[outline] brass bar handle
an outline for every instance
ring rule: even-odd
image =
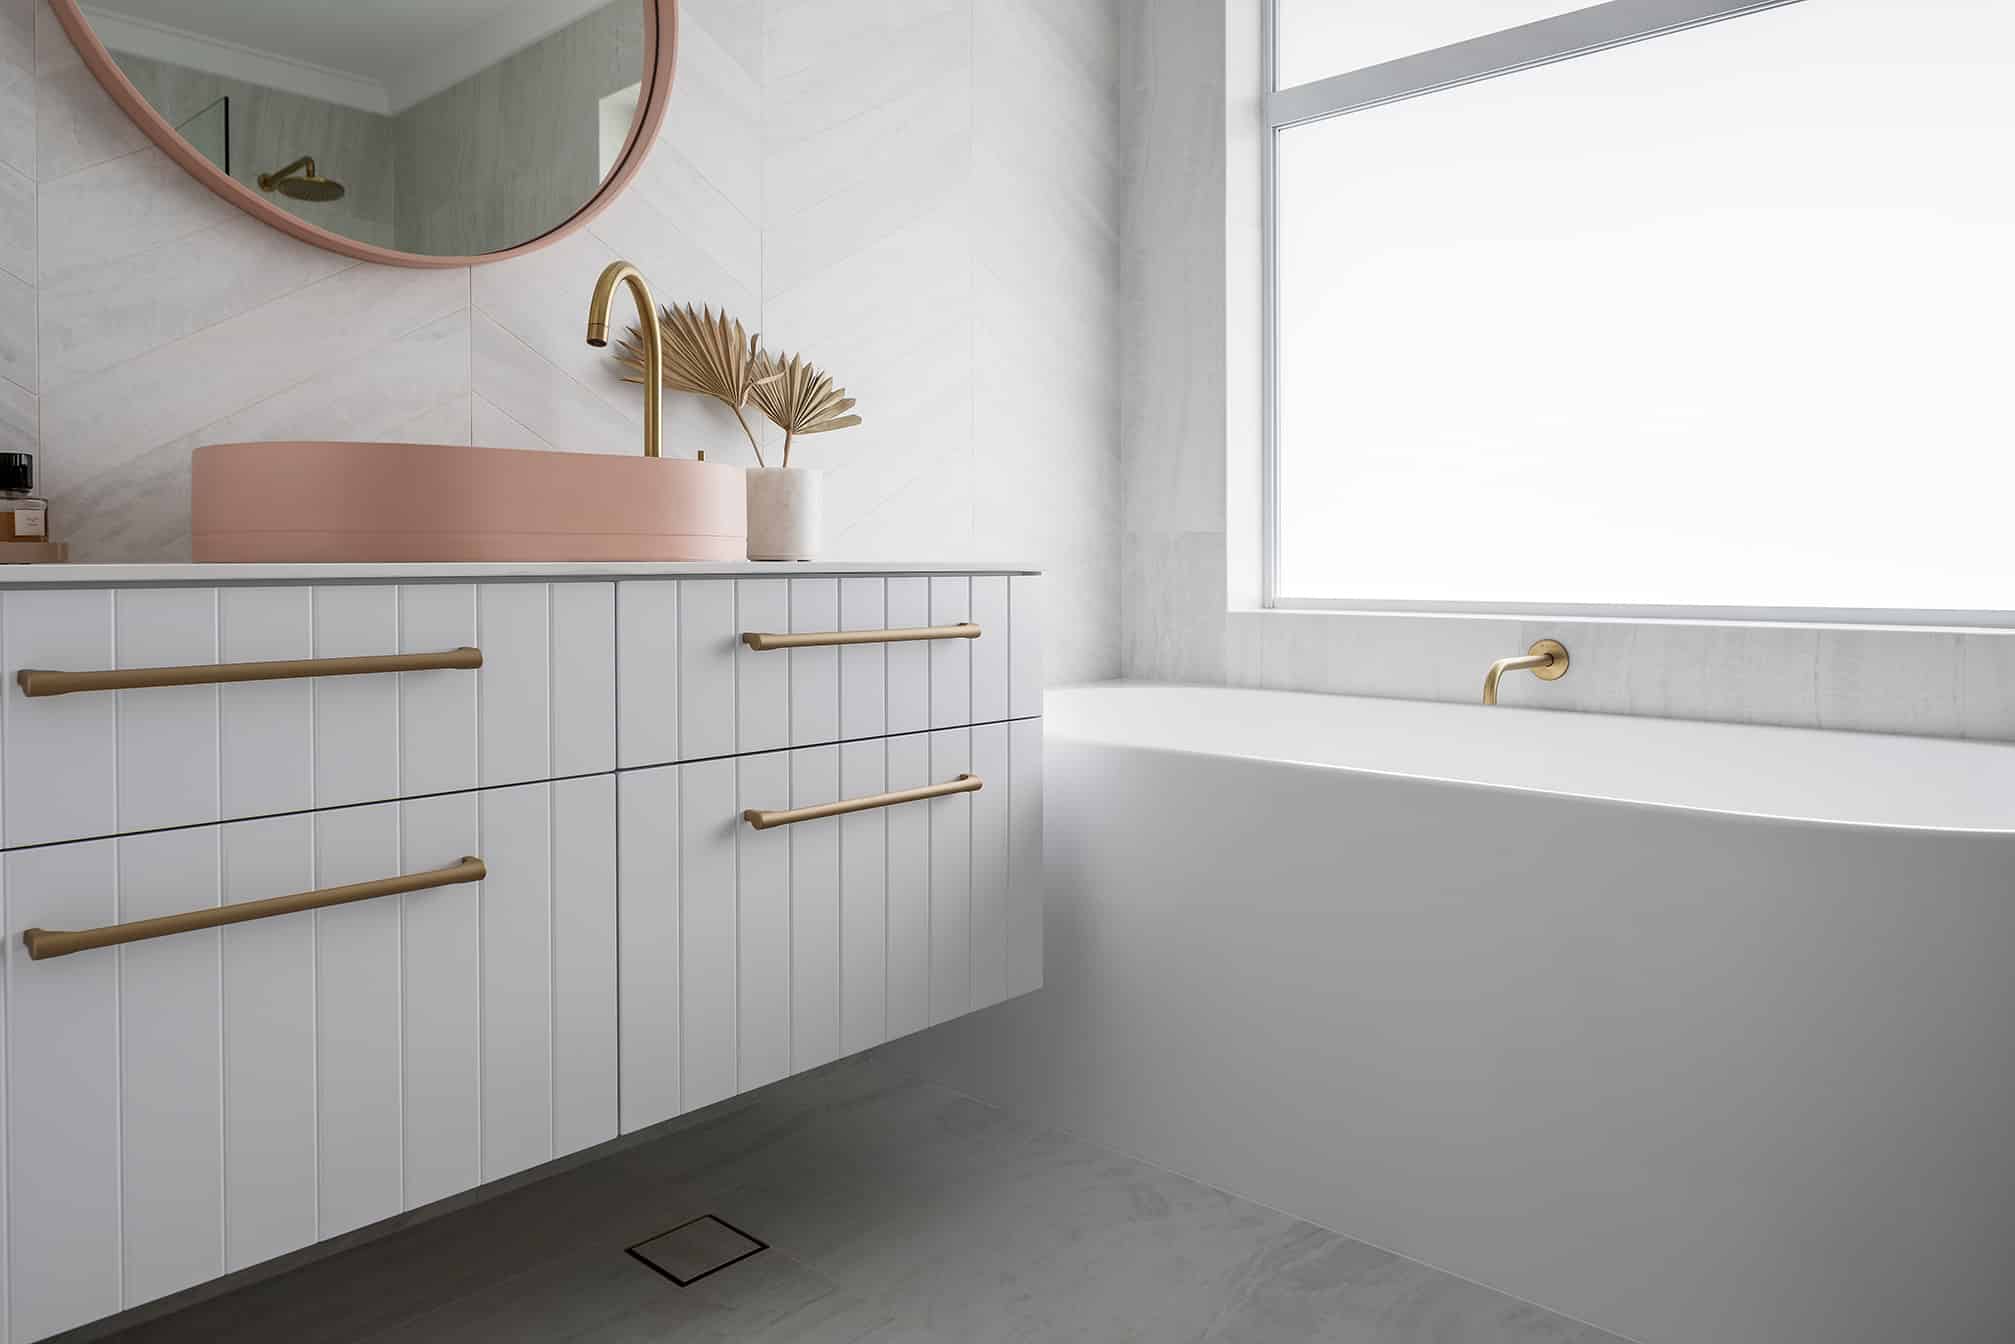
[[[971,774],[962,774],[956,780],[904,790],[788,810],[768,811],[749,809],[742,813],[743,820],[758,831],[809,821],[888,807],[906,803],[979,791],[984,787],[983,779]]]
[[[741,641],[754,651],[770,651],[783,649],[980,638],[983,630],[977,624],[963,623],[951,626],[792,634],[745,632]]]
[[[25,696],[38,698],[82,692],[220,684],[433,670],[474,670],[483,667],[482,651],[471,646],[442,652],[307,659],[76,672],[26,668],[17,671],[16,681]]]
[[[451,867],[211,908],[82,931],[27,929],[21,935],[31,960],[42,960],[78,952],[388,896],[484,880],[487,867],[479,857],[467,856]]]

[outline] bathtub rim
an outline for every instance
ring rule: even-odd
[[[1890,820],[1746,806],[1709,806],[1698,802],[1488,778],[1425,769],[1405,770],[1382,765],[1279,754],[1262,750],[1238,751],[1194,744],[1138,740],[1086,731],[1073,722],[1067,699],[1089,693],[1154,690],[1208,693],[1212,695],[1282,697],[1314,703],[1343,702],[1356,706],[1409,706],[1409,710],[1482,711],[1480,706],[1401,698],[1126,679],[1050,687],[1045,694],[1044,732],[1046,741],[1211,760],[1235,760],[1284,768],[1389,779],[1515,795],[1529,795],[1624,808],[1787,826],[1805,826],[1876,833],[2015,839],[2015,814],[2002,824],[1943,824],[1907,819]],[[1507,705],[1486,712],[1528,720],[1598,720],[1661,726],[1655,731],[1701,729],[1792,740],[1804,738],[1863,739],[1926,744],[1933,752],[1981,748],[2004,753],[2015,767],[2015,743],[1629,715],[1611,715]]]

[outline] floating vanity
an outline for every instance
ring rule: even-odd
[[[484,1184],[1040,986],[1041,664],[1038,577],[1001,567],[632,565],[92,566],[0,576],[0,649],[7,675],[0,741],[0,905],[4,910],[5,1315],[9,1340],[35,1340]]]

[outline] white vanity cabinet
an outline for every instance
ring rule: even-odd
[[[28,1340],[339,1234],[609,1138],[616,1134],[614,779],[607,775],[11,851],[0,866],[8,915],[7,1196],[13,1336]],[[20,955],[19,928],[87,928],[451,865],[468,853],[484,856],[487,879],[33,962]]]
[[[809,566],[583,566],[530,575],[408,566],[251,578],[226,566],[191,566],[0,589],[0,907],[5,914],[0,1161],[0,1340],[31,1341],[358,1228],[1038,987],[1041,982],[1039,580],[1026,572],[841,571]],[[167,916],[207,925],[228,908],[301,893],[316,902],[345,900],[216,926],[63,937]]]
[[[619,782],[620,854],[622,1128],[634,1130],[1040,987],[1040,725],[1031,719],[626,771]],[[743,819],[746,811],[796,810],[920,789],[971,774],[986,787],[756,830]]]
[[[1040,986],[1040,731],[1037,717],[1014,718],[1013,705],[1040,710],[1040,619],[1034,575],[769,576],[715,584],[618,585],[622,979],[623,1128],[629,1132]],[[743,814],[844,804],[876,805],[756,831]],[[975,775],[978,791],[883,803],[888,796],[950,784]],[[805,641],[840,633],[863,642],[763,648],[746,636],[767,634]]]

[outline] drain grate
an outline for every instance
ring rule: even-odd
[[[705,1215],[627,1248],[626,1254],[683,1288],[767,1249],[768,1245],[713,1215]]]

